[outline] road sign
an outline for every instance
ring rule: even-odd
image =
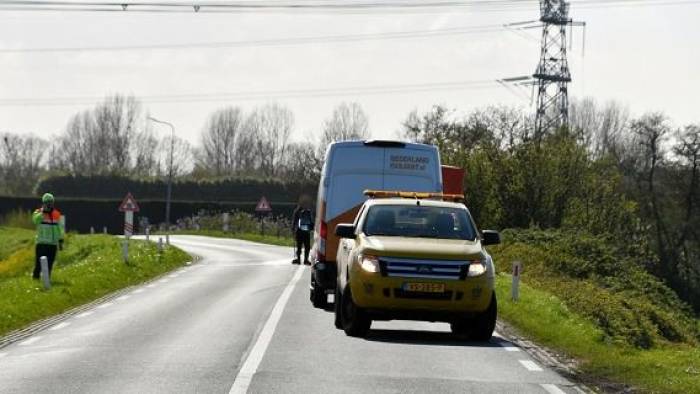
[[[131,193],[128,193],[121,204],[119,208],[120,213],[121,212],[139,212],[140,209],[135,199],[132,195]]]
[[[256,207],[255,211],[259,213],[264,213],[271,212],[272,210],[271,206],[268,200],[263,196],[258,203]]]
[[[128,239],[132,235],[134,231],[133,220],[133,212],[139,212],[140,209],[135,199],[131,193],[128,193],[119,207],[119,211],[125,213],[124,236]]]

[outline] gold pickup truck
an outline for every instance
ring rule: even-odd
[[[495,265],[483,246],[500,243],[500,235],[494,231],[478,231],[468,210],[459,200],[461,196],[422,193],[367,191],[369,198],[361,208],[352,224],[339,224],[334,231],[341,239],[337,254],[338,272],[335,300],[335,325],[351,336],[366,336],[373,320],[417,320],[450,322],[453,333],[461,338],[485,341],[491,338],[497,318],[497,304],[494,288]]]

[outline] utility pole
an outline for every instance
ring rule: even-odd
[[[540,20],[543,25],[540,61],[533,77],[538,88],[535,133],[535,138],[539,139],[551,129],[568,125],[569,113],[568,85],[572,80],[567,58],[567,28],[575,24],[569,17],[569,3],[564,0],[540,0]]]
[[[165,215],[166,227],[166,239],[169,241],[168,235],[170,230],[170,215],[173,171],[174,140],[174,136],[175,128],[171,123],[163,121],[157,119],[152,117],[148,117],[148,119],[156,123],[165,124],[171,128],[171,138],[170,143],[169,162],[168,177],[166,197],[166,211]]]

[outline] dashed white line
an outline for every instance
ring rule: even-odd
[[[102,304],[96,307],[99,309],[102,309],[107,308],[113,305],[113,302],[108,302],[103,304]]]
[[[565,392],[555,385],[553,384],[541,384],[541,387],[545,390],[550,394],[566,394]]]
[[[126,300],[131,297],[128,295],[123,295],[115,299],[115,301],[122,301]]]
[[[503,349],[508,352],[519,352],[520,350],[520,348],[515,346],[508,346],[502,345]]]
[[[141,289],[137,289],[135,290],[130,294],[138,294],[143,292],[145,290]]]
[[[54,326],[49,329],[51,331],[53,331],[61,329],[70,325],[71,324],[67,322],[63,322]]]
[[[178,274],[170,274],[172,275],[168,275],[168,279],[169,278],[173,279],[178,277]]]
[[[530,360],[519,360],[519,361],[524,367],[530,371],[534,371],[536,372],[543,371],[543,369],[538,365],[534,362]]]
[[[43,337],[40,336],[37,336],[30,338],[20,343],[19,342],[19,346],[25,346],[30,345],[38,341]]]
[[[163,284],[168,282],[170,280],[166,279],[162,279],[157,282],[159,283],[163,283]]]
[[[0,358],[2,358],[6,356],[8,354],[6,353],[0,353]]]
[[[156,286],[153,282],[152,284],[147,285],[146,287],[148,288],[152,288]]]
[[[93,314],[95,312],[89,311],[81,313],[77,315],[76,314],[76,318],[81,318],[86,317]]]
[[[269,344],[286,305],[296,284],[304,271],[304,266],[300,266],[284,290],[274,306],[272,311],[255,343],[238,373],[230,390],[229,394],[241,394],[246,393]]]

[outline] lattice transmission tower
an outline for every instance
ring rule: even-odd
[[[540,61],[533,78],[538,89],[536,116],[536,135],[540,137],[548,131],[554,128],[558,128],[568,124],[569,103],[568,96],[568,85],[572,80],[567,58],[567,29],[574,23],[569,17],[569,3],[564,0],[540,0],[541,21],[543,25]]]

